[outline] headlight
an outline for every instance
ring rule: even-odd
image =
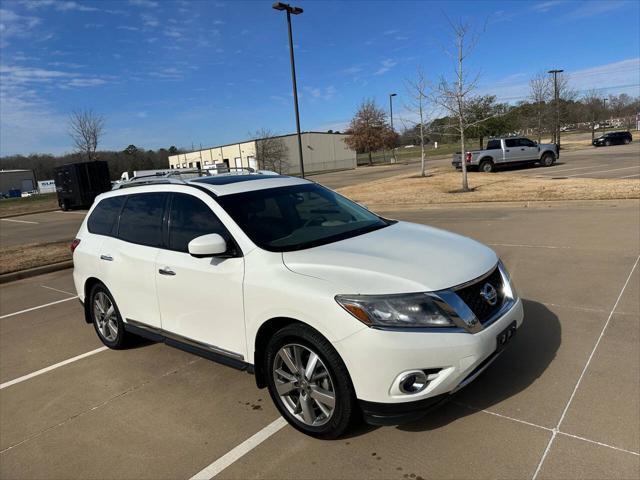
[[[387,295],[339,295],[335,297],[336,301],[346,310],[357,319],[369,326],[392,327],[449,327],[454,325],[450,319],[426,293],[413,293],[411,294]]]
[[[504,265],[500,259],[498,266],[503,280],[503,292],[506,297],[514,300],[517,299],[517,294],[512,280],[509,273]]]

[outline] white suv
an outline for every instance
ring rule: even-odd
[[[288,176],[231,173],[183,181],[169,180],[112,191],[98,196],[72,245],[75,286],[85,309],[86,321],[93,324],[102,342],[110,348],[123,348],[134,334],[174,346],[254,374],[258,388],[267,387],[279,411],[295,428],[315,437],[335,438],[362,414],[369,423],[381,425],[413,420],[479,375],[498,355],[523,321],[523,309],[504,267],[492,250],[474,240],[430,227],[386,219],[314,182]]]

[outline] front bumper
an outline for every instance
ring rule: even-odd
[[[396,423],[417,418],[474,379],[497,357],[497,335],[514,322],[519,328],[523,321],[523,308],[519,298],[512,307],[490,325],[477,333],[451,332],[388,331],[372,329],[364,329],[337,343],[336,346],[348,369],[358,398],[368,422],[376,424]],[[423,370],[438,370],[437,377],[431,381],[423,391],[415,394],[404,394],[392,388],[398,376],[416,369]]]

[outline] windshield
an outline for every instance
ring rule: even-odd
[[[257,246],[272,251],[288,251],[304,249],[360,235],[387,226],[393,222],[385,220],[330,190],[315,184],[306,184],[252,191],[219,197],[216,199]]]

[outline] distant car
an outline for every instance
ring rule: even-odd
[[[593,140],[592,144],[597,147],[600,146],[609,146],[619,144],[628,144],[632,142],[632,134],[628,131],[620,131],[618,132],[609,132],[598,137]]]

